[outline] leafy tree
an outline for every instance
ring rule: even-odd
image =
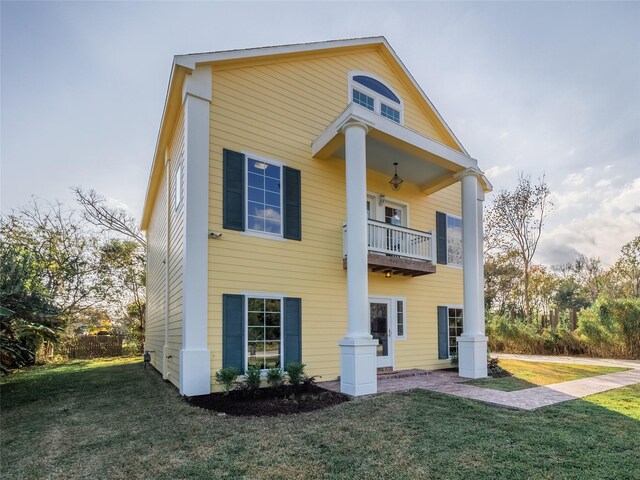
[[[621,250],[621,256],[613,267],[612,272],[615,278],[619,284],[619,288],[622,296],[636,298],[640,298],[640,234],[623,246]]]
[[[524,313],[527,318],[531,319],[531,298],[530,283],[532,263],[542,231],[545,220],[552,205],[549,199],[550,191],[543,176],[536,185],[532,183],[530,177],[521,174],[517,185],[513,191],[501,190],[495,197],[486,214],[486,225],[488,244],[504,252],[517,251],[522,268]]]
[[[558,271],[563,278],[571,278],[583,291],[584,296],[591,302],[595,301],[601,293],[606,288],[608,280],[606,271],[605,271],[599,258],[587,257],[581,254],[574,261],[559,266],[555,266],[554,270]]]
[[[517,251],[511,251],[504,253],[494,252],[485,256],[484,274],[485,282],[485,309],[495,310],[501,315],[509,314],[512,318],[522,312],[522,304],[518,301],[521,297],[521,267],[519,263],[519,257]]]

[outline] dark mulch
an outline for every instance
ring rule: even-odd
[[[296,392],[291,386],[284,386],[277,388],[261,388],[255,394],[242,390],[235,390],[228,393],[213,393],[208,395],[196,396],[187,398],[187,402],[191,405],[235,416],[272,416],[293,414],[318,410],[349,401],[349,397],[341,393],[330,391],[315,385],[305,385],[302,389]]]

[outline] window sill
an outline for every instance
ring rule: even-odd
[[[273,240],[286,242],[289,239],[286,239],[280,235],[267,234],[265,233],[258,232],[247,230],[240,232],[242,236],[243,235],[253,237]]]

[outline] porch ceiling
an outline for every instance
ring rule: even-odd
[[[367,167],[392,177],[394,172],[393,162],[398,162],[398,172],[401,177],[418,185],[427,195],[456,182],[455,173],[468,168],[477,169],[477,161],[466,155],[379,115],[359,105],[350,104],[322,133],[312,144],[312,155],[319,159],[335,158],[345,160],[345,138],[341,130],[344,124],[354,120],[365,124],[370,128],[366,138],[367,160]]]

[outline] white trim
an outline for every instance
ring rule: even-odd
[[[244,187],[245,227],[243,233],[246,235],[270,239],[285,240],[284,235],[283,201],[283,167],[287,165],[283,162],[260,155],[249,153],[251,152],[241,151],[244,156],[244,172],[245,182]],[[280,171],[280,206],[280,233],[273,233],[250,229],[249,226],[249,207],[248,203],[249,185],[249,172],[248,165],[249,159],[272,165],[278,167]]]
[[[208,63],[229,60],[237,60],[295,53],[301,53],[349,47],[372,45],[382,45],[401,68],[403,72],[425,101],[465,155],[469,155],[463,146],[433,104],[383,35],[375,37],[369,37],[326,41],[255,48],[193,54],[179,55],[174,56],[174,67],[179,66],[189,69],[194,69],[198,63]]]
[[[397,91],[387,84],[388,83],[378,76],[370,72],[364,71],[350,71],[348,75],[348,82],[347,103],[349,104],[353,102],[352,90],[357,90],[370,97],[374,100],[374,108],[373,112],[382,117],[381,104],[385,103],[387,106],[399,111],[400,117],[399,122],[393,122],[404,126],[404,103]],[[353,76],[367,76],[379,82],[389,89],[400,101],[399,105],[392,100],[377,92],[353,80]]]
[[[211,91],[211,67],[201,67],[185,81],[184,110],[183,181],[184,185],[184,232],[183,261],[182,347],[180,351],[180,393],[189,396],[207,394],[211,393],[211,359],[208,342],[208,238],[209,208],[209,158],[210,102],[200,96],[192,93]]]
[[[335,149],[329,148],[330,152],[324,150],[339,134],[343,125],[352,119],[356,120],[387,135],[395,138],[407,144],[412,148],[416,148],[425,152],[425,161],[433,162],[439,159],[443,163],[447,164],[451,170],[465,169],[472,167],[477,168],[477,160],[437,141],[379,115],[366,108],[351,102],[341,114],[336,117],[312,144],[311,152],[313,157],[322,159],[327,158],[334,153]]]
[[[274,299],[280,300],[280,347],[280,368],[284,370],[284,338],[283,334],[284,330],[283,326],[284,318],[284,299],[288,296],[281,294],[276,294],[253,292],[240,292],[244,297],[244,332],[245,338],[244,347],[245,351],[244,360],[244,371],[246,372],[248,368],[248,359],[249,355],[248,346],[249,339],[248,338],[248,298]],[[268,369],[260,369],[263,376]]]
[[[297,53],[361,46],[381,45],[402,70],[411,83],[462,151],[464,156],[470,157],[468,153],[430,100],[387,41],[383,36],[327,41],[279,46],[194,54],[180,55],[174,56],[158,133],[143,206],[141,225],[143,229],[147,229],[152,207],[151,203],[156,192],[151,195],[154,184],[154,175],[160,165],[162,152],[168,143],[169,131],[172,124],[171,120],[177,113],[172,101],[189,72],[195,69],[198,63],[209,63],[219,61]]]
[[[189,68],[194,68],[197,64],[202,63],[265,57],[275,55],[279,55],[295,53],[301,53],[346,47],[351,47],[370,44],[372,45],[386,43],[386,39],[381,36],[350,39],[336,40],[272,46],[231,50],[214,52],[177,55],[173,58],[176,64]]]

